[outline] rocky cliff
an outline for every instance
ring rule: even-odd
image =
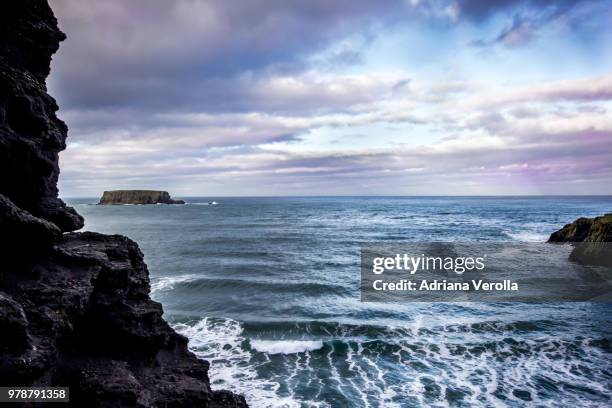
[[[56,117],[57,105],[47,93],[45,85],[51,57],[64,37],[50,8],[44,0],[3,1],[0,7],[0,330],[0,386],[69,386],[72,405],[109,407],[130,406],[150,407],[189,406],[218,407],[246,407],[244,398],[225,391],[211,391],[208,375],[208,363],[197,359],[187,348],[187,340],[173,331],[162,318],[162,306],[150,299],[148,271],[137,244],[125,237],[71,232],[81,227],[84,221],[76,212],[57,198],[58,152],[65,148],[66,125]]]
[[[612,266],[612,214],[607,214],[603,216],[592,218],[579,218],[569,224],[567,224],[561,229],[551,234],[548,242],[553,243],[575,243],[575,247],[570,254],[570,260],[588,264],[592,264],[608,266]]]
[[[176,200],[172,199],[167,191],[145,190],[117,190],[113,191],[104,191],[104,192],[98,204],[103,205],[139,204],[137,205],[147,204],[185,204],[184,200]]]
[[[46,93],[45,80],[48,74],[51,55],[57,51],[59,42],[66,37],[58,28],[54,17],[49,18],[48,6],[40,2],[25,1],[21,2],[3,2],[1,6],[0,23],[0,193],[6,196],[18,207],[37,217],[50,221],[64,231],[77,230],[83,226],[83,219],[72,208],[68,207],[58,198],[57,182],[59,173],[57,153],[65,148],[66,125],[54,115],[58,108],[54,99]]]

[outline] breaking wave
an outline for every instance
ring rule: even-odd
[[[264,322],[243,324],[231,319],[203,319],[174,325],[175,329],[188,337],[193,351],[199,356],[210,361],[214,388],[230,389],[244,394],[251,405],[257,407],[329,407],[350,405],[360,407],[391,407],[445,405],[470,406],[474,405],[499,406],[531,404],[550,407],[562,405],[599,406],[612,398],[610,374],[605,368],[612,352],[608,339],[587,337],[563,338],[546,334],[558,326],[553,320],[464,322],[424,327],[422,319],[415,319],[411,324],[398,328],[318,322]],[[290,332],[303,334],[301,339],[264,339],[260,336],[283,335]]]

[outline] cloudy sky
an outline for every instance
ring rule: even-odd
[[[168,190],[176,196],[275,195],[612,194],[612,8],[609,1],[433,0],[375,1],[342,0],[260,1],[50,0],[61,27],[68,37],[54,58],[48,89],[61,105],[59,115],[70,127],[67,150],[61,154],[61,196],[98,196],[104,189],[151,188]]]

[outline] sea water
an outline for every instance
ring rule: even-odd
[[[122,206],[95,206],[96,198],[67,200],[86,218],[86,230],[123,234],[139,242],[150,270],[152,297],[163,304],[166,318],[175,329],[189,338],[192,351],[211,362],[210,375],[213,388],[241,392],[253,407],[409,407],[432,406],[610,406],[612,399],[611,305],[603,303],[363,303],[359,301],[360,245],[372,242],[433,241],[545,241],[551,232],[580,216],[595,216],[612,211],[612,197],[399,197],[185,198],[187,205]]]

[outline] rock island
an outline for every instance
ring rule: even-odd
[[[174,200],[167,191],[147,190],[116,190],[112,191],[104,191],[104,192],[98,204],[101,205],[116,205],[135,204],[139,205],[150,204],[185,204],[184,200]]]

